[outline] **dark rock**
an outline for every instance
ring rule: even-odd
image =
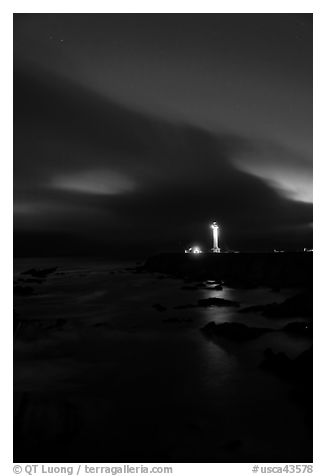
[[[166,311],[167,308],[164,306],[158,303],[155,304],[154,303],[152,307],[155,309],[160,312]]]
[[[16,285],[15,287],[14,285],[13,291],[14,295],[21,296],[29,296],[34,295],[34,290],[32,287],[28,286],[26,286]]]
[[[206,334],[211,335],[215,337],[221,337],[230,339],[238,341],[244,341],[256,338],[268,332],[272,332],[274,330],[267,328],[259,328],[249,327],[244,324],[240,323],[227,323],[217,324],[213,322],[210,322],[201,329]]]
[[[231,288],[248,290],[256,288],[262,285],[263,283],[248,278],[248,277],[243,279],[239,278],[229,278],[227,276],[224,282],[225,285]]]
[[[21,320],[22,326],[23,326],[25,330],[33,331],[44,330],[60,330],[67,324],[68,320],[64,318],[58,318],[54,319],[27,319]]]
[[[125,272],[129,272],[134,274],[138,274],[142,272],[143,272],[143,268],[138,266],[134,266],[136,267],[128,267],[123,270]]]
[[[286,377],[288,380],[292,380],[304,383],[308,381],[312,380],[313,362],[313,355],[312,348],[305,351],[296,358],[291,360],[284,352],[276,353],[269,348],[264,351],[264,358],[261,364],[262,368],[271,372],[281,377]]]
[[[271,348],[267,348],[264,352],[264,357],[261,366],[264,369],[272,372],[277,374],[281,376],[285,376],[289,373],[291,365],[291,361],[285,353],[281,352],[277,353],[273,352]]]
[[[288,324],[281,329],[283,331],[289,334],[293,334],[294,335],[312,337],[313,333],[313,329],[312,324],[311,322],[294,322]]]
[[[184,277],[183,281],[186,283],[195,283],[199,280],[198,279],[190,277]]]
[[[303,292],[292,297],[288,298],[280,304],[275,304],[267,306],[263,311],[263,314],[267,317],[274,317],[278,318],[287,317],[307,317],[311,318],[313,313],[313,295],[312,290],[307,290]]]
[[[286,299],[280,303],[271,303],[264,305],[259,305],[246,307],[239,310],[238,312],[242,313],[253,312],[261,312],[264,316],[274,318],[284,318],[301,317],[312,318],[313,310],[313,299],[312,290],[306,290],[292,297]]]
[[[181,319],[173,317],[171,318],[163,319],[162,322],[173,323],[192,322],[192,320],[191,318]]]
[[[58,330],[63,328],[67,323],[67,319],[63,318],[58,318],[56,319],[36,320],[32,321],[40,328],[45,329],[54,329]]]
[[[43,279],[35,278],[27,278],[23,280],[21,279],[20,278],[20,282],[25,283],[29,283],[42,284],[44,282]]]
[[[263,312],[266,307],[266,305],[253,305],[255,306],[250,306],[239,309],[238,312],[241,313],[259,312]]]
[[[279,293],[281,290],[282,289],[278,286],[274,286],[271,288],[271,292],[275,292]]]
[[[134,273],[136,274],[140,274],[148,272],[145,268],[144,266],[137,266],[136,268],[135,266]]]
[[[114,328],[111,323],[107,322],[98,322],[93,325],[93,327],[98,328],[104,328],[111,329],[113,330]],[[136,327],[135,325],[134,327]]]
[[[21,319],[19,318],[19,314],[14,308],[13,313],[13,331],[15,335],[19,328],[21,323]]]
[[[187,309],[196,308],[199,306],[192,304],[182,304],[184,305],[180,305],[174,306],[174,309],[178,310]]]
[[[59,267],[50,267],[52,268],[48,268],[38,269],[32,268],[21,273],[23,275],[30,275],[34,277],[43,278],[47,277],[50,274],[55,272],[58,268]]]
[[[202,299],[198,300],[198,306],[201,307],[210,307],[214,306],[220,307],[224,306],[229,307],[238,307],[240,303],[233,301],[220,298],[208,298],[206,299]]]
[[[307,350],[301,353],[297,358],[293,360],[293,373],[295,377],[299,380],[303,380],[310,379],[312,380],[313,372],[313,351],[312,347]]]

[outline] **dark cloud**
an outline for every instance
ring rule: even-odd
[[[235,249],[270,249],[274,247],[302,247],[311,245],[312,204],[293,200],[261,178],[241,169],[237,163],[242,155],[256,156],[262,149],[262,144],[235,133],[211,133],[202,128],[171,120],[165,120],[121,105],[74,82],[37,68],[27,71],[26,64],[17,63],[15,70],[14,132],[15,202],[15,247],[18,254],[106,253],[110,254],[129,253],[135,256],[165,249],[179,250],[194,240],[210,247],[209,221],[218,220],[222,228],[222,245]],[[265,144],[265,152],[279,150],[278,143]]]

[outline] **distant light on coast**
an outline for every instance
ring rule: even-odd
[[[195,246],[196,247],[191,247],[185,250],[185,253],[189,253],[198,254],[202,253],[202,251],[199,247]]]
[[[213,247],[211,251],[214,253],[219,253],[222,251],[221,250],[218,245],[218,233],[219,227],[215,221],[209,226],[212,230],[213,234]],[[185,249],[185,253],[188,253],[199,254],[203,252],[199,246],[194,246],[189,248]]]

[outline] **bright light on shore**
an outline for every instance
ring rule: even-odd
[[[199,247],[195,246],[197,247],[191,247],[185,250],[185,253],[189,253],[198,254],[202,253],[202,251]]]

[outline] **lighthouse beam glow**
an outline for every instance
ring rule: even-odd
[[[219,228],[216,222],[212,222],[214,223],[211,226],[211,227],[213,231],[213,245],[212,252],[215,253],[220,253],[220,249],[218,246],[218,230]]]

